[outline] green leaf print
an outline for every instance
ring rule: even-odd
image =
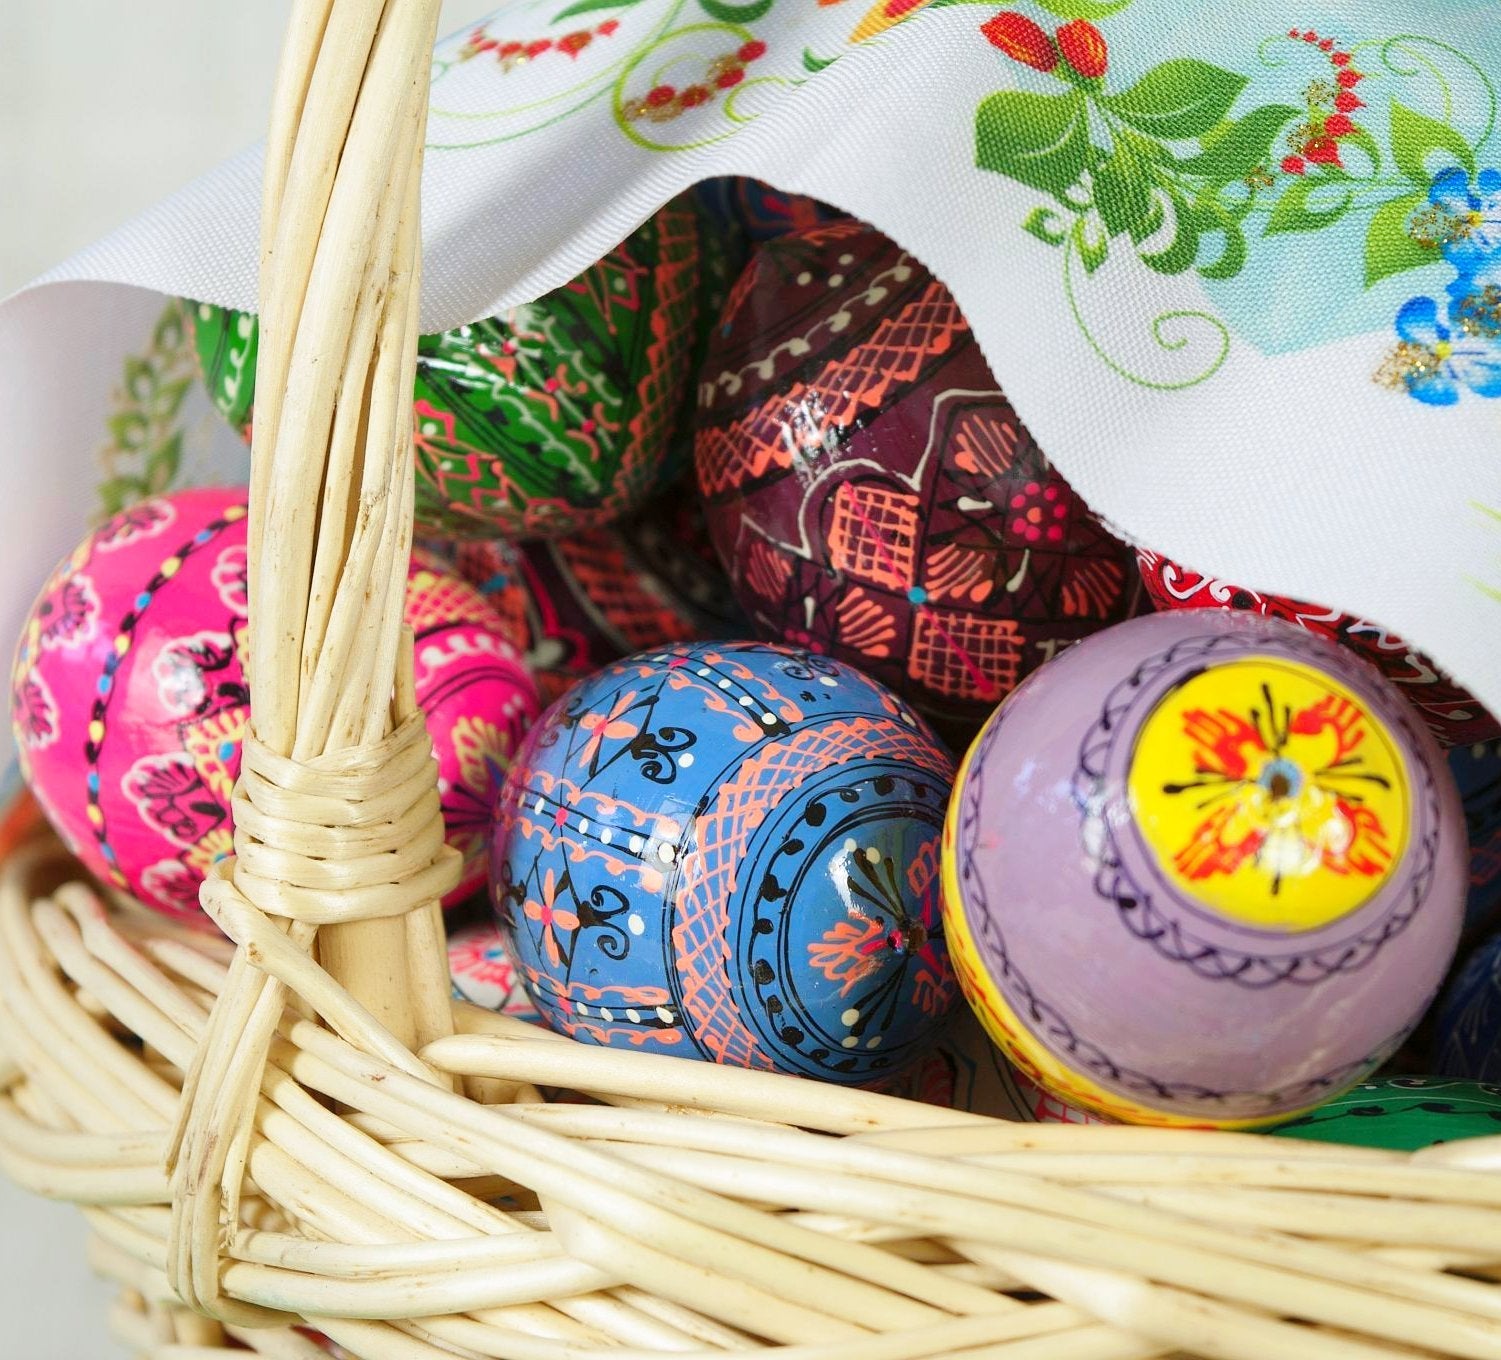
[[[1364,283],[1369,287],[1387,277],[1432,263],[1438,258],[1435,251],[1418,243],[1412,236],[1409,229],[1412,216],[1428,202],[1428,193],[1420,191],[1386,202],[1373,216],[1366,236],[1365,251]]]
[[[1175,224],[1175,235],[1171,244],[1161,251],[1141,255],[1141,259],[1148,267],[1165,275],[1181,274],[1192,268],[1197,257],[1200,235],[1194,211],[1182,198],[1175,195],[1173,201]]]
[[[700,7],[712,18],[722,23],[733,24],[748,24],[763,18],[772,8],[773,0],[753,0],[749,3],[737,4],[726,3],[722,0],[698,0]]]
[[[1412,182],[1426,192],[1436,174],[1445,167],[1429,168],[1428,159],[1434,151],[1445,151],[1473,177],[1476,168],[1473,152],[1468,142],[1452,127],[1413,110],[1394,100],[1391,107],[1391,143],[1393,156],[1397,166]]]
[[[1239,120],[1219,126],[1204,137],[1205,151],[1180,163],[1179,168],[1187,173],[1203,177],[1213,185],[1223,185],[1243,178],[1268,160],[1274,141],[1285,126],[1299,115],[1299,109],[1289,105],[1272,104],[1256,109]]]
[[[1104,97],[1101,103],[1120,118],[1150,136],[1171,140],[1201,137],[1225,119],[1247,82],[1246,78],[1191,57],[1167,61],[1151,70],[1126,91]]]
[[[1118,143],[1115,151],[1100,162],[1093,171],[1094,203],[1111,235],[1130,234],[1137,240],[1151,233],[1155,205],[1146,168],[1127,144]],[[1158,206],[1156,216],[1160,223],[1161,210]]]
[[[1088,133],[1088,105],[1081,91],[1051,96],[1019,91],[1004,91],[989,96],[980,104],[976,118],[976,163],[980,168],[998,172],[1064,200],[1067,191],[1079,181],[1092,156]]]
[[[1051,207],[1039,206],[1030,213],[1022,225],[1022,229],[1047,244],[1056,246],[1062,244],[1068,239],[1069,227],[1056,225],[1061,219]]]
[[[1037,0],[1040,7],[1055,16],[1066,19],[1081,19],[1097,21],[1113,16],[1127,8],[1134,0]]]
[[[551,22],[558,23],[566,19],[602,10],[617,10],[626,8],[640,2],[637,0],[576,0],[576,3],[570,5],[554,16]]]
[[[1320,230],[1341,218],[1351,207],[1353,195],[1349,189],[1339,190],[1337,181],[1318,176],[1296,181],[1285,188],[1272,209],[1265,231],[1265,235]],[[1314,196],[1322,190],[1326,191],[1315,201]]]
[[[1102,234],[1097,238],[1093,238],[1086,217],[1076,217],[1072,234],[1072,241],[1078,252],[1087,274],[1092,274],[1107,260],[1109,251],[1109,237]]]

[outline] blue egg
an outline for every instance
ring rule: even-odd
[[[543,716],[517,754],[498,803],[492,848],[492,894],[505,943],[545,1023],[582,1041],[852,1083],[879,1081],[919,1054],[936,1033],[956,994],[939,908],[940,835],[954,767],[929,728],[888,690],[845,664],[786,647],[734,642],[680,645],[619,661],[574,687]]]
[[[1449,762],[1462,798],[1470,847],[1470,881],[1466,908],[1465,929],[1469,933],[1483,932],[1495,926],[1501,916],[1501,740],[1458,747],[1449,752]]]
[[[1435,1071],[1440,1075],[1501,1084],[1501,934],[1476,949],[1447,988],[1436,1010],[1435,1039]]]

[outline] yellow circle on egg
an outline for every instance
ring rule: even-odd
[[[960,880],[958,838],[965,786],[981,741],[977,739],[960,763],[942,837],[942,912],[946,941],[961,991],[986,1033],[1016,1067],[1047,1090],[1074,1105],[1116,1121],[1172,1127],[1248,1129],[1289,1120],[1308,1112],[1313,1106],[1271,1115],[1221,1119],[1183,1114],[1152,1107],[1104,1085],[1054,1052],[1012,1003],[988,965],[974,933]]]
[[[1130,814],[1163,875],[1183,896],[1235,923],[1293,934],[1322,928],[1358,910],[1384,886],[1402,857],[1408,834],[1410,794],[1405,764],[1388,728],[1355,693],[1324,672],[1291,660],[1253,656],[1209,666],[1165,694],[1140,725],[1126,780]]]

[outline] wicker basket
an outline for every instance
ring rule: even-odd
[[[297,0],[277,88],[266,171],[260,361],[250,525],[254,723],[235,800],[236,854],[205,885],[202,905],[228,938],[192,932],[98,894],[24,810],[0,854],[0,1167],[37,1193],[78,1202],[93,1229],[92,1263],[123,1286],[115,1331],[139,1356],[194,1360],[251,1352],[281,1360],[317,1360],[334,1343],[361,1360],[574,1360],[769,1350],[789,1360],[913,1360],[940,1355],[1017,1360],[1135,1360],[1155,1356],[1361,1360],[1382,1356],[1501,1356],[1501,1139],[1453,1145],[1413,1156],[1244,1136],[1117,1127],[1018,1125],[784,1077],[579,1045],[450,999],[438,901],[457,871],[443,841],[431,747],[411,695],[411,641],[399,618],[413,520],[407,403],[415,364],[419,171],[437,0]],[[588,1097],[547,1104],[544,1087]]]

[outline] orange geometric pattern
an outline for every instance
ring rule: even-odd
[[[928,608],[914,615],[913,639],[908,661],[908,674],[937,693],[955,697],[969,697],[977,693],[994,695],[997,700],[1016,686],[1022,659],[1022,639],[1018,621]]]
[[[832,566],[854,578],[890,590],[906,590],[915,583],[915,551],[920,529],[920,497],[868,482],[844,482],[834,494],[828,539]]]
[[[805,449],[818,450],[826,432],[853,426],[862,413],[883,408],[893,390],[915,381],[934,356],[942,354],[969,334],[961,312],[947,290],[935,282],[895,314],[879,323],[868,341],[856,346],[821,373],[816,392],[797,382],[727,426],[701,429],[696,446],[701,486],[710,497],[792,464],[793,454],[785,439],[789,411],[811,419],[797,421]]]

